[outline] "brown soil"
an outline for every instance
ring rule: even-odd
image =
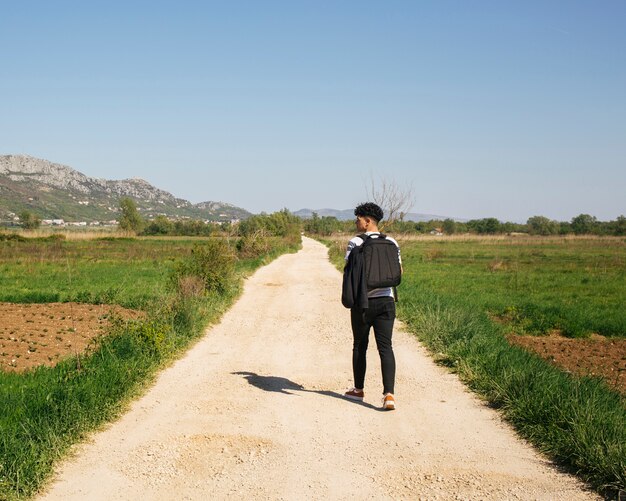
[[[53,366],[60,360],[70,355],[84,353],[93,343],[93,339],[104,333],[109,320],[113,314],[126,318],[136,318],[141,313],[113,305],[99,305],[71,303],[23,304],[0,303],[0,370],[6,371],[21,372],[40,365]]]
[[[626,339],[610,338],[594,335],[587,339],[574,339],[564,337],[556,333],[546,336],[531,336],[511,335],[507,337],[510,343],[523,347],[536,353],[544,359],[574,374],[585,376],[594,376],[603,378],[607,384],[626,396]]]

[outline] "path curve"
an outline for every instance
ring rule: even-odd
[[[153,387],[120,419],[77,448],[73,457],[61,465],[42,500],[292,499],[314,499],[524,499],[600,499],[571,476],[558,472],[547,460],[518,438],[495,412],[467,391],[454,375],[435,365],[417,340],[397,325],[393,336],[398,367],[396,390],[398,410],[391,412],[380,411],[381,374],[374,342],[369,346],[365,401],[362,405],[342,399],[341,392],[351,385],[351,335],[348,312],[339,302],[341,275],[328,261],[326,247],[305,237],[301,252],[282,256],[247,279],[242,297],[183,358],[161,373]]]

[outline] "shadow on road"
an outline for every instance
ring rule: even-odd
[[[293,391],[307,392],[340,399],[345,402],[358,405],[383,412],[383,409],[366,402],[352,400],[348,399],[343,395],[334,391],[324,390],[313,390],[307,389],[302,385],[294,382],[286,378],[274,376],[262,376],[252,372],[242,371],[237,371],[230,374],[243,376],[249,384],[264,391],[280,393],[290,395],[297,395]]]

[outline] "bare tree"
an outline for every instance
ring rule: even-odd
[[[413,182],[401,185],[394,180],[381,177],[377,180],[371,175],[369,184],[366,188],[368,199],[380,206],[383,210],[385,215],[384,219],[388,225],[396,221],[403,221],[406,215],[415,204]]]

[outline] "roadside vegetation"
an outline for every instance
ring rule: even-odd
[[[578,475],[609,498],[626,489],[626,393],[617,389],[626,377],[626,359],[618,360],[612,376],[596,377],[593,373],[577,375],[507,341],[513,336],[557,336],[580,340],[601,334],[622,348],[626,337],[626,312],[622,306],[626,293],[626,240],[612,237],[466,237],[400,236],[404,270],[403,282],[399,287],[398,315],[430,350],[437,361],[458,373],[459,377],[493,406],[498,408],[523,436],[556,461]],[[333,262],[341,270],[347,239],[325,238]]]
[[[0,499],[24,499],[36,493],[50,475],[55,462],[66,454],[70,446],[101,425],[119,416],[130,400],[142,392],[161,368],[170,363],[201,336],[208,324],[217,320],[240,293],[243,277],[280,254],[297,250],[300,244],[300,221],[286,211],[254,217],[254,228],[245,225],[209,238],[99,238],[92,240],[70,240],[60,236],[33,239],[14,234],[0,236],[0,301],[38,303],[74,301],[78,302],[116,304],[144,312],[135,318],[114,318],[109,327],[87,354],[70,355],[52,368],[41,366],[21,373],[0,371]]]

